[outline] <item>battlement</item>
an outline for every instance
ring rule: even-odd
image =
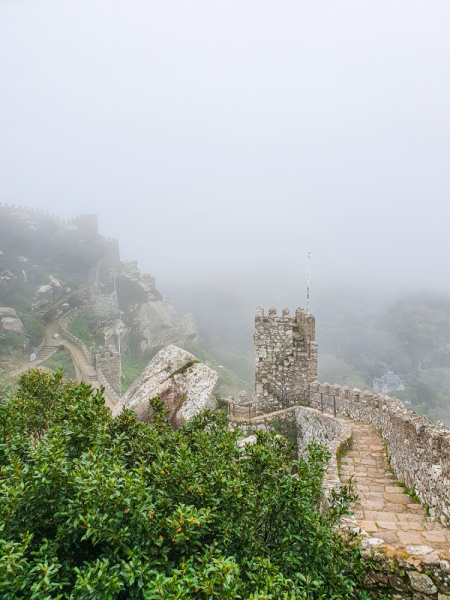
[[[309,341],[315,341],[315,317],[302,308],[298,307],[292,317],[288,307],[282,307],[280,316],[277,315],[277,309],[274,307],[269,307],[267,317],[264,313],[264,308],[257,306],[255,313],[255,329],[269,329],[274,326],[282,327],[286,331],[292,328],[292,335],[295,332],[300,335],[309,336]]]
[[[317,377],[317,346],[315,342],[315,317],[301,308],[297,308],[292,317],[289,308],[284,307],[279,316],[275,307],[269,307],[267,317],[262,307],[257,307],[255,315],[255,349],[256,393],[257,397],[277,395],[288,392],[292,394],[304,388]]]
[[[12,209],[21,213],[30,213],[29,216],[35,219],[40,217],[44,217],[48,220],[51,220],[62,226],[75,225],[82,230],[98,236],[106,243],[118,248],[120,241],[116,238],[106,237],[98,233],[98,216],[93,214],[79,215],[66,220],[61,218],[53,213],[39,209],[25,206],[5,203],[0,202],[0,208],[5,208]]]

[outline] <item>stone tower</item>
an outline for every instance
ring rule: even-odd
[[[277,316],[277,310],[271,306],[268,311],[268,316],[264,316],[264,309],[258,306],[255,317],[255,331],[254,338],[255,342],[256,376],[256,396],[261,399],[265,397],[280,397],[282,392],[287,393],[291,397],[295,397],[311,383],[317,379],[317,345],[315,341],[315,317],[301,308],[296,309],[295,316],[291,316],[289,308],[283,308],[281,316]]]

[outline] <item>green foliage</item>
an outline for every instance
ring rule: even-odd
[[[26,315],[23,319],[25,330],[27,336],[30,340],[32,346],[36,346],[40,344],[45,336],[45,326],[42,317],[35,316],[31,315]]]
[[[22,346],[24,340],[23,336],[17,333],[10,331],[4,330],[0,330],[0,357],[4,356],[17,354],[20,350]]]
[[[54,371],[61,368],[65,374],[65,378],[75,379],[76,375],[75,370],[71,356],[68,350],[63,347],[49,357],[43,364],[46,367]]]
[[[160,398],[151,399],[152,422],[138,423],[133,412],[125,411],[113,421],[101,395],[83,383],[64,382],[62,373],[31,371],[21,376],[16,396],[0,406],[0,476],[1,480],[0,577],[0,596],[3,600],[50,599],[89,599],[198,600],[215,599],[280,600],[344,599],[355,598],[357,582],[364,566],[356,547],[348,545],[333,527],[355,498],[344,488],[330,497],[330,510],[323,514],[319,509],[323,494],[322,481],[329,454],[327,449],[311,444],[307,459],[296,462],[297,474],[292,477],[291,445],[272,434],[258,432],[256,444],[239,449],[236,444],[238,433],[230,431],[225,415],[201,414],[173,432]]]
[[[101,317],[96,315],[80,315],[73,318],[70,325],[70,332],[89,347],[94,344],[95,338],[95,330],[101,321]]]

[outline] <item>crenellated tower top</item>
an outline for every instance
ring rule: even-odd
[[[261,398],[265,396],[280,396],[282,392],[293,396],[304,389],[317,378],[317,345],[315,341],[315,317],[302,308],[297,308],[293,317],[289,308],[283,308],[279,316],[275,307],[270,307],[266,316],[262,307],[257,307],[255,315],[255,347],[256,395]]]

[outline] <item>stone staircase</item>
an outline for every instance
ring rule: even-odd
[[[48,358],[55,352],[56,352],[57,348],[56,346],[44,345],[40,351],[38,353],[36,357],[36,360],[40,361],[44,361]]]

